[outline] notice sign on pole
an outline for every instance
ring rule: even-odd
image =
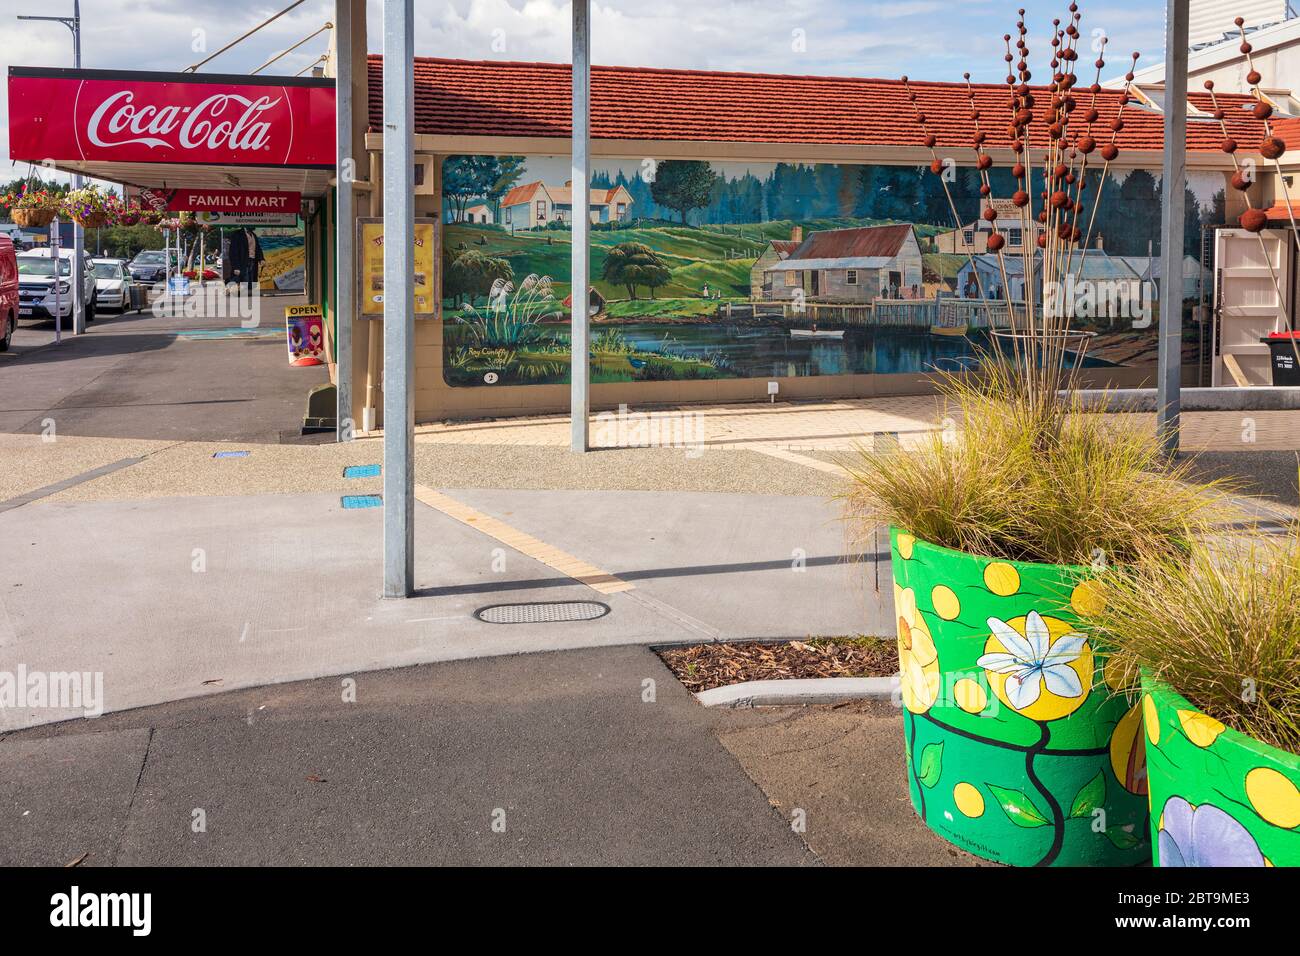
[[[324,324],[323,311],[317,303],[297,306],[288,306],[285,311],[288,352],[291,366],[317,366],[325,363],[322,357],[324,350]]]
[[[359,218],[356,251],[358,262],[358,284],[361,318],[382,318],[384,303],[384,231],[382,218]],[[436,314],[434,302],[437,260],[435,219],[417,217],[414,228],[413,262],[414,280],[414,312],[416,318],[432,318]]]

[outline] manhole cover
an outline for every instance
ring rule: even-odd
[[[540,602],[492,605],[482,608],[475,612],[475,616],[483,622],[497,624],[520,624],[587,621],[601,618],[610,612],[609,606],[601,602],[587,601],[569,601],[565,602]]]

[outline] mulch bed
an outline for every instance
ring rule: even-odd
[[[660,649],[659,654],[669,668],[690,692],[696,692],[753,680],[846,677],[887,677],[898,673],[897,647],[893,641],[870,638],[830,638],[805,641],[715,643]]]

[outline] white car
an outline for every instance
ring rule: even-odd
[[[131,308],[131,292],[132,280],[125,260],[116,258],[98,258],[90,260],[90,268],[94,275],[96,286],[96,308],[124,312]]]
[[[70,320],[73,314],[72,277],[73,269],[72,250],[60,250],[57,266],[48,248],[29,251],[17,256],[19,283],[19,319],[53,318],[57,315],[62,320]],[[96,284],[92,269],[87,268],[85,272],[82,298],[86,323],[94,322],[96,302]]]

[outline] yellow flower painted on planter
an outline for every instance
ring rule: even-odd
[[[900,669],[900,686],[903,702],[907,709],[914,714],[926,713],[938,698],[941,682],[937,652],[927,625],[917,607],[914,591],[910,588],[902,589],[895,585],[895,606],[898,624],[898,642]]]
[[[1087,698],[1093,680],[1094,660],[1086,635],[1075,631],[1069,623],[1031,610],[1028,615],[1005,622],[992,617],[986,622],[992,633],[985,645],[985,652],[977,662],[988,674],[992,690],[1002,702],[1024,716],[1037,721],[1048,721],[1067,716],[1079,708]]]

